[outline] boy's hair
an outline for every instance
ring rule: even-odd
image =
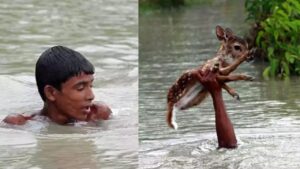
[[[46,99],[44,92],[44,88],[46,85],[50,85],[59,90],[61,90],[61,84],[65,82],[72,77],[77,76],[81,73],[90,74],[94,74],[94,66],[82,55],[78,52],[63,46],[55,46],[48,49],[42,53],[38,60],[36,64],[35,75],[39,93],[44,102]]]

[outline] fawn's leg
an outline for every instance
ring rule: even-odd
[[[240,101],[240,97],[238,93],[232,88],[227,85],[228,84],[223,83],[222,88],[226,90],[233,98],[239,101]]]
[[[233,71],[243,62],[247,59],[248,53],[245,54],[239,58],[230,65],[226,67],[222,68],[219,69],[220,74],[223,75],[228,75]]]
[[[242,80],[249,81],[253,81],[254,79],[254,77],[248,75],[238,74],[233,74],[235,75],[230,75],[226,76],[222,75],[217,75],[217,80],[220,82],[224,82],[222,83],[228,82]]]
[[[208,91],[202,87],[204,86],[199,82],[198,78],[199,71],[196,69],[195,69],[188,72],[188,78],[180,78],[180,81],[185,81],[183,82],[187,84],[182,88],[185,89],[181,91],[184,91],[179,95],[183,96],[178,100],[176,101],[175,106],[182,110],[187,109],[191,107],[195,106],[199,104],[207,97],[208,93]]]
[[[192,100],[189,100],[189,102],[179,109],[183,110],[199,105],[208,95],[209,94],[207,90],[205,89],[204,89],[196,95]]]

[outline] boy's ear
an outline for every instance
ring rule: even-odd
[[[57,89],[50,85],[46,85],[44,88],[44,92],[46,99],[51,100],[49,101],[54,101],[56,100],[57,90]]]

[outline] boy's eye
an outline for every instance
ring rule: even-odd
[[[79,85],[75,88],[79,91],[82,91],[84,89],[84,85],[82,83],[81,85]]]

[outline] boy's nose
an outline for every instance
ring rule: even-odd
[[[88,101],[89,99],[90,101],[94,100],[95,97],[92,89],[89,89],[87,92],[87,97],[86,95]]]

